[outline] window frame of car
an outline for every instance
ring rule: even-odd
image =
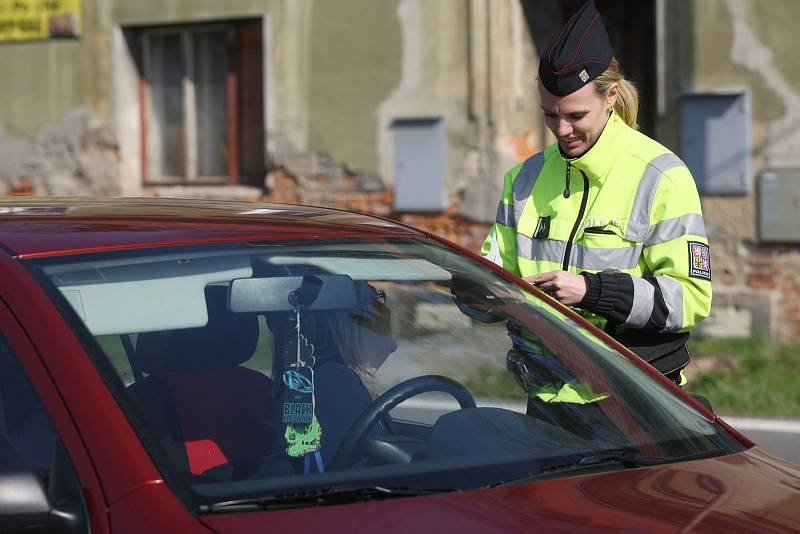
[[[150,428],[115,368],[99,344],[95,336],[90,333],[84,322],[51,279],[41,270],[44,266],[65,261],[61,255],[24,261],[23,264],[65,323],[102,379],[104,385],[119,408],[131,430],[139,441],[143,450],[163,478],[172,493],[185,510],[193,516],[198,516],[198,506],[190,488],[156,437],[151,433]],[[71,260],[85,257],[100,258],[110,258],[123,257],[129,254],[130,250],[112,250],[84,254],[70,255]],[[194,251],[203,246],[230,246],[229,243],[208,245],[180,245],[170,249],[177,251]],[[163,247],[153,247],[136,251],[157,254],[163,253]]]
[[[174,465],[155,437],[149,432],[149,428],[112,364],[84,323],[51,280],[39,268],[54,262],[61,263],[64,258],[44,258],[31,263],[29,267],[79,340],[116,400],[156,466],[162,473],[168,485],[188,510],[195,515],[199,510],[198,494],[192,489],[192,485]],[[169,253],[197,253],[205,250],[214,251],[235,250],[252,243],[237,241],[236,242],[212,243],[173,246],[169,247]],[[94,259],[119,258],[127,256],[131,250],[121,250],[71,256],[71,260],[80,261],[81,257],[90,256]],[[164,247],[138,248],[136,253],[159,255],[164,254]],[[439,243],[444,250],[455,255],[461,251],[451,249]],[[279,241],[263,241],[255,244],[271,245],[279,244]],[[596,343],[603,344],[603,338],[592,340]],[[383,242],[388,238],[378,237],[376,241]],[[402,239],[412,244],[414,239]],[[463,260],[469,262],[474,258],[468,257]],[[436,245],[436,240],[427,242]],[[364,242],[371,241],[365,237]]]

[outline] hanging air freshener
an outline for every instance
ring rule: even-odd
[[[298,457],[307,455],[319,451],[322,432],[317,418],[313,416],[312,421],[309,425],[287,425],[285,433],[285,437],[287,444],[286,452],[289,457]]]
[[[299,305],[295,305],[296,328],[296,361],[285,368],[281,378],[284,385],[282,397],[282,422],[287,425],[284,436],[287,444],[286,452],[288,456],[295,458],[305,456],[305,473],[310,472],[310,455],[314,455],[318,471],[324,472],[320,451],[322,430],[314,412],[315,407],[313,366],[315,362],[313,344],[309,343],[301,331],[301,313]],[[309,348],[309,353],[304,357],[302,353],[302,347]]]
[[[282,423],[289,425],[311,425],[314,413],[314,383],[313,368],[303,365],[297,366],[293,365],[284,370],[282,378],[285,387],[282,397]]]

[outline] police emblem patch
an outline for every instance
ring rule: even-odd
[[[702,243],[690,241],[688,244],[689,248],[689,276],[710,281],[711,281],[710,251],[708,245]]]

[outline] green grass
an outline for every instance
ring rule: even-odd
[[[512,375],[504,369],[491,365],[482,365],[475,369],[463,380],[463,384],[467,387],[474,396],[479,398],[524,399],[525,395],[522,389],[516,382]]]
[[[693,362],[688,369],[689,383],[686,390],[704,395],[710,400],[716,412],[722,414],[800,417],[800,344],[778,345],[756,337],[735,339],[701,339],[690,341],[690,350],[693,356]]]

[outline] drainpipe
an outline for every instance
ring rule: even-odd
[[[495,213],[487,206],[494,205],[496,193],[491,185],[494,138],[492,76],[492,57],[491,0],[465,0],[467,12],[468,42],[468,117],[475,124],[477,136],[478,165],[476,181],[469,186],[475,194],[470,216],[478,220],[493,220]]]

